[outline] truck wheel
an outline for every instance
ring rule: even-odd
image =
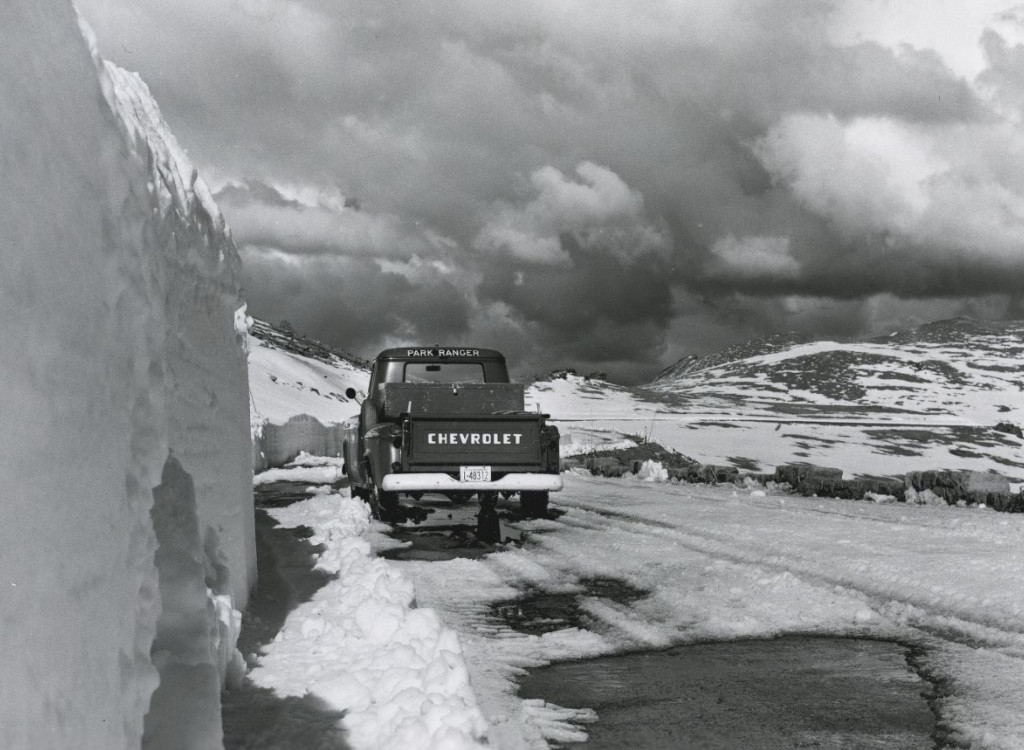
[[[483,493],[481,498],[476,535],[479,541],[491,544],[501,542],[500,524],[496,508],[496,494],[490,497],[484,496],[492,493]]]
[[[526,518],[543,518],[547,517],[549,498],[549,491],[522,491],[520,494],[520,508],[522,515]]]
[[[372,515],[379,520],[388,523],[399,521],[401,520],[398,499],[398,493],[379,490],[375,486],[371,491],[370,503]]]

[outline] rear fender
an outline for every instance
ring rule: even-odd
[[[402,432],[400,426],[390,423],[375,426],[364,434],[364,458],[370,474],[366,481],[372,482],[374,478],[381,478],[393,472],[392,465],[401,463],[401,440]]]
[[[342,423],[342,454],[345,464],[345,473],[353,485],[365,486],[368,482],[359,447],[359,417],[353,417]]]

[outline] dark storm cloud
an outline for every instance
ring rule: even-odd
[[[592,362],[615,359],[652,361],[651,350],[660,355],[659,338],[672,315],[671,292],[662,263],[651,263],[626,270],[618,259],[608,256],[588,255],[571,267],[532,267],[517,271],[499,266],[486,273],[480,287],[480,295],[486,299],[500,300],[515,310],[529,323],[538,324],[547,334],[544,339],[568,356]],[[582,255],[572,237],[566,236],[561,239],[570,255],[578,258]],[[640,336],[622,337],[620,332],[628,329],[644,333]]]
[[[215,187],[236,238],[246,250],[252,312],[307,323],[309,333],[352,349],[406,336],[473,338],[518,352],[536,369],[563,364],[649,363],[777,325],[833,335],[875,331],[896,318],[972,308],[1005,315],[1024,266],[1024,143],[1020,132],[1022,48],[1003,34],[1013,18],[966,41],[982,45],[990,66],[975,81],[951,70],[938,50],[859,39],[838,43],[835,26],[849,2],[819,0],[625,3],[528,0],[518,3],[253,0],[165,3],[152,0],[81,0],[82,13],[96,27],[102,53],[148,80],[174,131]],[[920,17],[953,12],[949,3]]]
[[[248,296],[266,300],[259,314],[273,322],[287,320],[299,331],[350,351],[370,353],[388,338],[406,338],[413,341],[436,340],[439,332],[460,337],[467,329],[471,307],[464,294],[450,281],[439,275],[425,274],[414,281],[400,273],[384,270],[373,259],[351,259],[328,255],[305,256],[297,262],[276,251],[242,246],[243,280]]]

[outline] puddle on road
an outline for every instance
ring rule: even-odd
[[[629,604],[647,596],[649,592],[635,588],[620,579],[607,578],[582,579],[578,584],[583,590],[567,593],[534,593],[519,599],[495,603],[491,607],[492,616],[511,629],[524,634],[539,635],[561,629],[590,627],[594,624],[580,606],[583,597],[598,597],[611,600],[620,604]]]
[[[411,560],[432,561],[449,560],[457,558],[478,558],[494,552],[494,545],[481,543],[476,538],[474,527],[466,525],[451,525],[453,526],[411,527],[395,527],[388,535],[401,542],[408,542],[407,546],[387,550],[379,553],[380,557],[393,560]]]
[[[317,486],[309,482],[277,481],[254,486],[254,501],[257,508],[264,508],[285,507],[294,503],[309,499],[314,494],[311,490]],[[335,489],[347,484],[347,480],[343,480],[331,487]]]
[[[702,644],[659,651],[558,664],[534,670],[520,680],[520,697],[541,699],[564,707],[596,709],[598,721],[584,728],[590,735],[587,743],[572,743],[553,747],[599,750],[628,747],[637,750],[692,748],[712,750],[817,748],[823,750],[931,750],[935,720],[924,697],[932,688],[908,667],[906,647],[890,642],[838,638],[788,637],[773,640]]]
[[[393,560],[439,561],[460,558],[479,558],[496,551],[500,546],[479,541],[476,532],[479,504],[475,501],[467,503],[454,503],[439,495],[430,494],[418,501],[412,501],[402,496],[400,501],[405,507],[414,508],[420,511],[414,521],[392,525],[389,536],[407,545],[381,552],[379,556]],[[512,519],[507,509],[499,505],[499,526],[503,544],[520,544],[523,536],[511,523]]]

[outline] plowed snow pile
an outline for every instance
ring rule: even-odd
[[[434,609],[416,608],[413,583],[393,565],[373,555],[366,536],[372,525],[367,504],[350,496],[343,494],[319,494],[304,502],[268,511],[285,528],[302,525],[315,529],[310,543],[326,545],[316,561],[316,569],[337,576],[307,601],[292,611],[276,640],[265,648],[257,667],[248,674],[257,685],[274,689],[279,696],[315,695],[333,709],[345,711],[342,723],[347,731],[347,740],[355,750],[456,750],[479,747],[486,726],[473,694],[457,635],[441,621]]]

